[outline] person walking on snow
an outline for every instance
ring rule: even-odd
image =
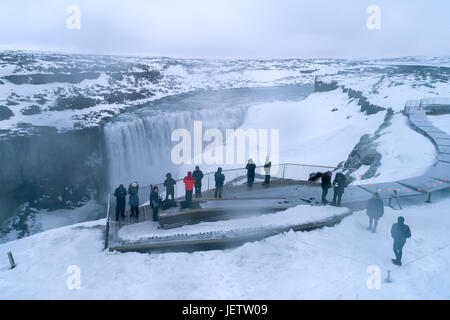
[[[192,172],[190,171],[189,171],[184,179],[186,194],[185,196],[186,204],[189,206],[192,200],[192,196],[194,187],[194,185],[196,181],[192,176]]]
[[[411,237],[411,232],[409,226],[403,223],[405,221],[404,217],[398,217],[397,223],[392,224],[391,233],[393,240],[394,238],[393,248],[394,254],[395,252],[396,259],[392,259],[392,262],[396,265],[401,266],[402,252],[404,246],[406,242],[406,239]]]
[[[272,163],[271,162],[269,156],[267,156],[266,159],[265,166],[264,164],[265,178],[264,185],[268,185],[270,182],[270,175]]]
[[[328,172],[323,173],[321,179],[322,194],[322,198],[321,200],[324,205],[328,204],[327,203],[326,197],[328,193],[329,188],[331,187],[331,182],[332,174],[330,171],[326,171]]]
[[[222,194],[225,178],[224,174],[222,173],[222,169],[220,166],[217,171],[216,171],[214,175],[215,179],[215,193],[214,197],[217,198],[217,197],[222,198]]]
[[[161,205],[161,199],[158,193],[158,187],[156,186],[154,186],[150,196],[150,207],[151,207],[153,212],[152,219],[154,221],[158,221],[159,219],[158,212]]]
[[[339,206],[341,205],[341,199],[347,185],[347,178],[343,173],[339,172],[340,173],[337,173],[335,178],[333,182],[334,190],[332,205]]]
[[[204,176],[202,171],[200,170],[199,166],[196,166],[195,169],[194,173],[193,171],[193,176],[195,180],[195,186],[194,184],[196,198],[200,198],[201,196],[201,194],[202,180]]]
[[[176,181],[172,178],[171,173],[167,173],[166,176],[166,180],[164,181],[164,185],[166,189],[166,195],[165,200],[167,201],[170,194],[172,200],[174,200],[174,186],[176,185]]]
[[[136,218],[138,218],[139,212],[139,208],[138,210],[139,204],[139,195],[138,197],[139,186],[137,182],[133,182],[129,187],[128,189],[129,199],[129,204],[131,208],[131,215],[129,216],[136,216]]]
[[[378,221],[384,214],[384,204],[382,200],[379,196],[378,192],[374,193],[373,198],[368,201],[367,209],[366,213],[369,217],[369,226],[368,230],[373,232],[375,234],[378,222]]]
[[[247,183],[248,187],[252,187],[254,183],[255,178],[255,174],[256,166],[253,160],[251,158],[248,160],[248,164],[246,165],[247,173]]]
[[[119,214],[121,218],[125,218],[125,215],[126,199],[127,191],[123,185],[124,184],[120,184],[118,188],[116,188],[114,192],[114,196],[116,197],[116,221],[120,220],[119,219]]]

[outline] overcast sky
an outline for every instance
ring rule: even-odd
[[[433,56],[450,56],[450,1],[446,0],[288,0],[64,0],[0,0],[0,47],[39,50],[55,50],[69,52],[148,55],[209,58],[281,58],[336,57],[340,58],[414,56],[420,55]],[[365,24],[369,16],[365,10],[373,3],[381,8],[381,30],[369,30]],[[68,18],[67,7],[73,4],[81,8],[81,30],[70,30],[65,26]]]

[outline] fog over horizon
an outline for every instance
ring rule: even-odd
[[[377,58],[412,56],[450,56],[450,50],[448,14],[450,10],[450,2],[445,0],[424,1],[418,0],[364,0],[318,1],[292,0],[271,1],[267,0],[187,0],[130,0],[126,2],[117,0],[43,0],[39,1],[25,0],[2,0],[0,6],[0,49],[9,49],[98,54],[177,57],[182,58],[229,58],[248,59],[281,58]],[[372,5],[377,5],[381,10],[381,30],[368,29],[366,23],[370,15],[366,9]],[[81,13],[80,18],[81,28],[72,30],[66,27],[70,15],[66,9],[71,5],[79,6]]]

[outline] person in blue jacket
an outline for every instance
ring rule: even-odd
[[[138,197],[139,186],[137,182],[133,182],[133,183],[129,185],[128,191],[129,199],[129,204],[131,209],[131,213],[130,216],[133,216],[138,217],[139,213],[139,195]]]
[[[217,171],[216,171],[214,175],[215,179],[215,193],[214,197],[217,198],[222,198],[222,194],[225,178],[224,174],[222,173],[222,169],[220,166]]]

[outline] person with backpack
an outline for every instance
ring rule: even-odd
[[[406,239],[411,237],[411,233],[410,229],[408,225],[404,224],[405,218],[403,217],[398,217],[397,222],[392,225],[391,232],[392,238],[394,239],[393,248],[394,253],[397,259],[392,259],[392,261],[395,265],[402,266],[401,258],[402,260],[402,251],[404,246],[406,242]]]
[[[215,173],[214,175],[215,179],[215,193],[214,198],[222,198],[222,194],[225,178],[224,174],[222,173],[222,169],[220,166]]]
[[[139,208],[138,210],[139,204],[139,195],[138,197],[139,186],[137,182],[133,182],[133,183],[129,185],[128,191],[129,197],[129,204],[131,208],[131,212],[130,216],[134,216],[138,219],[139,212]]]
[[[265,177],[264,183],[262,184],[266,185],[270,184],[270,175],[272,163],[271,162],[269,156],[267,156],[266,159],[266,161],[264,165]]]
[[[375,234],[378,222],[378,221],[384,214],[384,204],[382,200],[379,196],[379,193],[375,192],[373,196],[368,202],[366,214],[369,216],[369,226],[368,230],[373,232]]]
[[[196,181],[192,176],[192,172],[190,171],[189,171],[184,179],[186,193],[185,197],[186,205],[189,206],[192,200],[192,196],[194,187],[194,185]]]
[[[329,188],[331,187],[331,182],[332,174],[330,171],[326,171],[328,172],[322,173],[321,179],[322,195],[321,201],[325,206],[327,203],[326,197],[328,193]]]
[[[125,215],[126,199],[127,191],[123,185],[124,184],[120,184],[118,188],[115,189],[114,194],[114,195],[116,199],[116,221],[120,220],[119,219],[119,216],[124,219]]]
[[[194,173],[193,171],[193,176],[195,180],[195,186],[194,184],[195,190],[195,194],[196,198],[200,198],[201,196],[202,180],[204,176],[202,171],[200,170],[199,166],[196,166],[195,169]]]
[[[255,178],[255,174],[256,166],[253,160],[249,158],[248,163],[246,166],[247,172],[247,185],[248,187],[252,187],[254,183]]]
[[[332,205],[336,206],[340,206],[341,204],[342,195],[344,194],[345,189],[347,186],[347,178],[343,173],[339,172],[340,173],[337,173],[333,182],[334,190]]]
[[[164,186],[166,189],[166,194],[165,201],[167,201],[170,195],[172,200],[174,200],[174,186],[176,185],[176,181],[172,178],[171,173],[167,173],[166,175],[166,179],[164,182]]]
[[[152,219],[154,221],[158,221],[159,219],[158,212],[161,205],[161,199],[158,193],[158,187],[156,186],[154,186],[151,193],[150,198],[150,207],[151,207],[153,212]]]

